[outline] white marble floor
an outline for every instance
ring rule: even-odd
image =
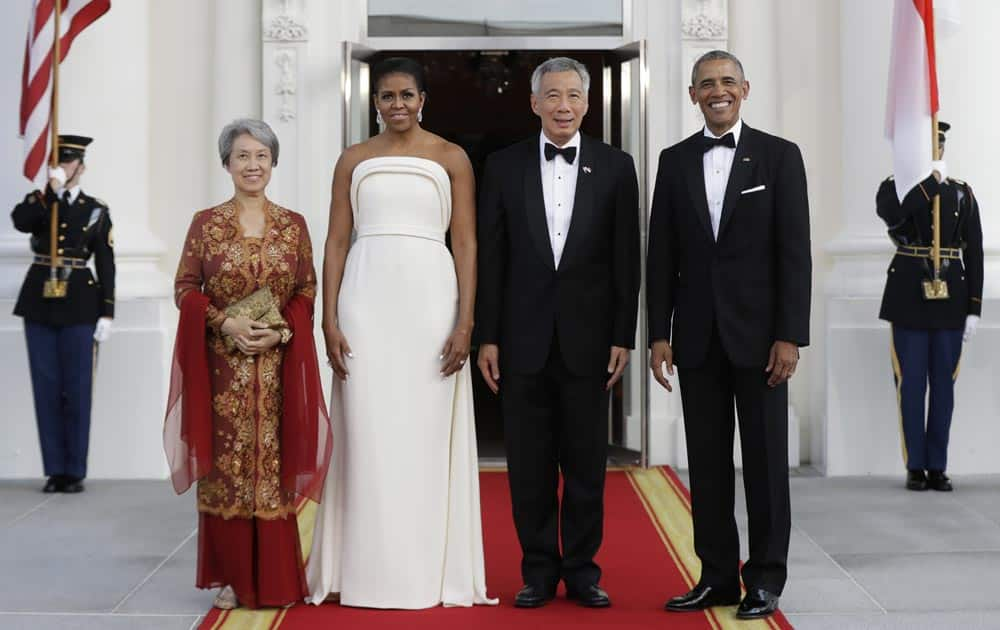
[[[954,493],[906,492],[900,478],[822,478],[802,469],[792,478],[793,520],[788,585],[780,604],[796,629],[1000,629],[1000,515],[1000,476],[956,477]],[[41,630],[146,628],[154,630],[187,630],[195,627],[210,605],[213,594],[193,588],[196,552],[195,515],[191,496],[175,497],[168,483],[143,481],[90,481],[83,495],[42,495],[39,480],[29,481],[0,481],[0,628]],[[743,504],[737,508],[744,533]],[[669,626],[669,616],[664,612],[663,628]]]

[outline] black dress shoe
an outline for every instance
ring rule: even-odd
[[[667,611],[676,612],[685,612],[700,611],[712,607],[734,605],[740,603],[740,592],[738,587],[722,588],[699,584],[686,594],[675,597],[669,600],[664,607]]]
[[[949,477],[942,471],[937,471],[929,470],[927,473],[927,486],[932,489],[938,491],[944,491],[949,492],[953,490],[953,487]]]
[[[567,599],[575,601],[582,606],[596,608],[609,607],[611,604],[609,597],[605,591],[596,584],[592,584],[581,590],[567,588]]]
[[[49,477],[46,483],[42,489],[43,493],[53,493],[62,492],[65,485],[65,481],[63,475],[54,475]]]
[[[514,605],[520,608],[534,608],[543,606],[553,599],[554,595],[554,589],[546,591],[532,585],[526,585],[516,594]]]
[[[771,615],[778,609],[779,597],[763,589],[757,588],[750,588],[737,609],[736,617],[740,619],[757,619],[767,617]]]
[[[84,491],[83,479],[74,477],[67,477],[64,484],[59,492],[71,494],[80,493]]]
[[[907,472],[906,486],[907,490],[922,491],[926,490],[928,486],[927,479],[923,470],[912,470]]]

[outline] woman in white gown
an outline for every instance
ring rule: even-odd
[[[464,150],[419,127],[425,95],[422,67],[411,59],[387,59],[374,68],[375,104],[383,130],[378,136],[345,150],[335,167],[330,222],[324,261],[323,326],[329,360],[335,372],[331,406],[335,448],[318,514],[307,573],[311,604],[334,598],[349,606],[408,609],[497,603],[486,596],[475,432],[470,367],[467,363],[473,320],[476,269],[474,175]],[[445,233],[450,230],[454,259],[445,246]]]

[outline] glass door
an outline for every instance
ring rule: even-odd
[[[377,51],[357,43],[343,42],[342,92],[343,98],[342,149],[369,139],[371,102],[370,93],[370,61]]]
[[[648,219],[648,159],[646,143],[647,104],[647,66],[646,41],[640,40],[607,52],[603,72],[603,121],[604,141],[625,151],[633,157],[638,176],[642,277],[639,301],[639,314],[635,346],[622,380],[611,392],[608,423],[609,463],[621,465],[648,465],[648,402],[647,339],[645,309],[645,259]]]

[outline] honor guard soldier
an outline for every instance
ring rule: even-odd
[[[48,478],[43,492],[82,492],[87,465],[93,373],[96,361],[97,344],[108,339],[114,314],[115,271],[112,224],[106,203],[81,191],[80,180],[85,170],[84,155],[91,138],[61,134],[58,139],[58,167],[50,169],[47,190],[32,192],[13,209],[12,218],[15,228],[31,235],[31,247],[34,257],[21,289],[14,312],[24,320],[36,414],[45,474]],[[57,224],[53,231],[51,223],[52,206],[58,202]],[[96,279],[87,264],[92,254],[97,274]]]
[[[900,410],[904,463],[907,469],[906,487],[911,490],[953,490],[946,473],[948,441],[954,403],[954,383],[958,376],[962,344],[974,335],[981,314],[984,268],[982,230],[978,204],[970,186],[965,182],[947,177],[945,162],[934,161],[932,174],[909,191],[900,203],[892,176],[882,183],[877,195],[877,213],[887,224],[890,237],[898,248],[889,268],[879,317],[892,323],[891,355]],[[948,290],[933,291],[934,269],[933,201],[940,194],[940,243],[939,276]],[[944,153],[945,133],[951,126],[941,121],[938,136],[940,156]]]

